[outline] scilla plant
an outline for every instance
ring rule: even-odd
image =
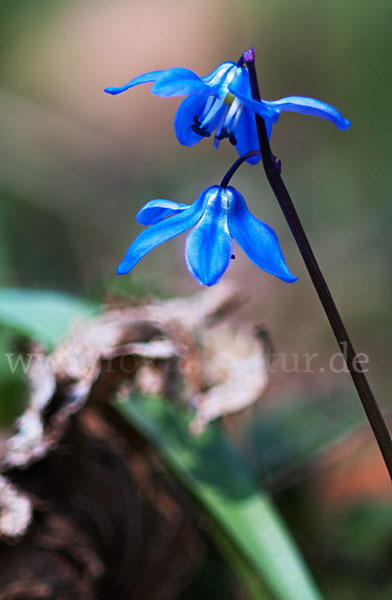
[[[176,136],[182,145],[192,146],[214,134],[214,147],[218,148],[221,140],[227,139],[237,150],[239,158],[229,169],[219,184],[204,190],[192,205],[180,204],[167,200],[151,200],[137,214],[137,222],[148,226],[130,246],[118,268],[118,274],[128,273],[151,249],[191,228],[186,241],[185,258],[189,271],[200,284],[209,286],[217,283],[229,265],[232,255],[232,239],[236,241],[248,257],[261,269],[289,283],[297,280],[286,265],[276,236],[271,228],[250,213],[241,194],[229,184],[231,178],[244,161],[256,165],[261,159],[267,178],[285,216],[297,244],[341,350],[345,350],[343,354],[352,378],[387,467],[392,479],[392,441],[385,423],[329,289],[317,262],[293,203],[281,176],[281,164],[272,153],[269,140],[273,126],[283,111],[292,111],[329,120],[341,130],[349,129],[350,124],[336,108],[313,98],[293,96],[271,102],[261,99],[255,66],[255,53],[253,48],[243,54],[238,62],[225,62],[204,78],[185,68],[176,68],[146,73],[119,87],[109,87],[104,90],[114,96],[143,83],[152,83],[152,93],[165,97],[186,96],[175,115],[174,126]]]

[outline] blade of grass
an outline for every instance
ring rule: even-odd
[[[224,533],[220,527],[213,523],[211,526],[211,537],[223,558],[240,584],[250,600],[273,600],[273,597],[266,588],[257,572],[251,566],[245,557],[241,554],[236,545],[232,543],[228,537]]]
[[[117,402],[113,405],[121,415],[147,438],[173,472],[222,530],[250,570],[255,572],[267,589],[270,597],[279,600],[320,600],[321,596],[314,584],[300,554],[268,495],[257,489],[240,458],[215,426],[211,426],[200,436],[192,436],[188,430],[189,419],[167,402],[156,398],[139,398],[125,403]]]

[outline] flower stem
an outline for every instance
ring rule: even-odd
[[[379,407],[368,382],[336,305],[315,257],[289,193],[280,174],[280,162],[276,160],[271,150],[264,119],[255,114],[263,166],[268,180],[291,230],[317,293],[343,355],[353,381],[392,480],[392,441]],[[254,100],[261,101],[255,65],[254,48],[243,54],[244,63],[248,66],[252,96]]]
[[[244,162],[249,158],[255,156],[261,156],[261,152],[258,150],[252,150],[240,156],[232,165],[226,173],[221,181],[220,186],[226,188],[230,181],[232,177],[238,169],[242,164]]]

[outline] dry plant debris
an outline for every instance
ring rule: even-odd
[[[30,395],[26,410],[17,423],[16,433],[8,439],[0,464],[0,540],[0,572],[6,546],[12,542],[17,574],[32,552],[43,571],[53,568],[53,554],[49,560],[47,549],[49,544],[59,560],[61,575],[55,582],[41,575],[36,582],[36,597],[51,598],[67,587],[75,573],[67,557],[73,544],[70,540],[79,540],[80,556],[71,558],[78,563],[77,590],[84,590],[84,598],[93,598],[97,583],[108,578],[108,565],[107,540],[104,551],[79,516],[86,513],[99,530],[103,525],[94,521],[94,511],[107,526],[111,539],[114,518],[133,520],[129,535],[143,539],[140,509],[151,513],[153,502],[171,508],[155,519],[165,519],[167,532],[161,533],[159,563],[163,565],[167,550],[165,543],[171,545],[185,534],[197,545],[195,534],[180,505],[165,491],[149,484],[150,491],[140,505],[141,489],[147,489],[139,476],[142,471],[151,480],[151,468],[133,446],[134,440],[123,440],[119,447],[120,433],[112,423],[103,423],[99,409],[118,393],[129,397],[136,391],[165,397],[193,415],[191,432],[200,432],[211,420],[244,408],[260,397],[267,383],[266,361],[260,339],[246,331],[233,331],[228,321],[231,314],[243,304],[244,298],[231,283],[224,283],[188,298],[174,299],[162,302],[152,299],[133,305],[113,303],[105,308],[101,315],[87,322],[74,324],[70,333],[49,356],[38,346],[32,347],[28,375]],[[4,598],[18,598],[24,585],[28,587],[32,574],[29,570],[19,587],[12,575],[0,582],[9,592]],[[166,568],[169,591],[180,576]],[[117,466],[110,469],[100,465],[103,456]],[[111,582],[106,585],[112,590],[117,585],[126,590],[128,583]],[[190,560],[177,560],[184,570],[189,569]],[[118,506],[119,484],[124,500]],[[107,427],[109,432],[99,435]],[[106,482],[102,491],[101,480]]]

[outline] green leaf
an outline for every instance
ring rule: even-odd
[[[222,556],[231,568],[233,573],[244,589],[247,593],[247,597],[253,600],[273,600],[274,596],[271,595],[263,583],[257,572],[243,555],[237,545],[228,538],[217,524],[212,524],[211,529],[211,537]]]
[[[254,573],[261,583],[257,585],[251,580],[247,590],[251,598],[282,600],[320,600],[321,596],[316,588],[295,544],[267,494],[257,489],[240,458],[216,426],[212,425],[201,435],[193,436],[188,431],[189,418],[167,402],[154,398],[141,398],[124,403],[116,402],[115,407],[124,418],[146,436],[156,449],[161,457],[197,500],[206,513],[211,517],[229,543],[229,553],[235,552],[235,560],[230,561],[232,568],[240,556],[241,563],[237,571],[237,577],[244,582],[244,573]]]
[[[98,306],[92,303],[59,292],[18,289],[0,289],[0,323],[31,339],[38,341],[48,350],[53,348],[67,332],[73,319],[87,319],[98,312]]]

